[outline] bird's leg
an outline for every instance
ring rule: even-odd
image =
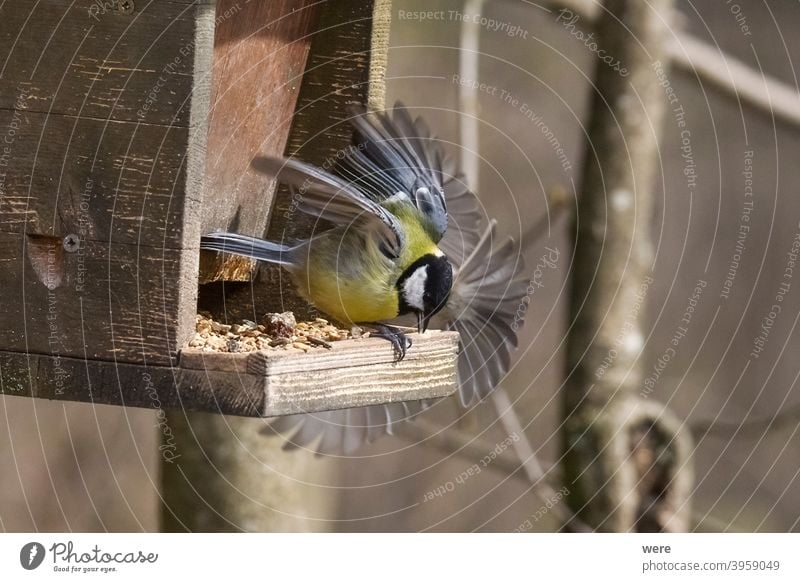
[[[409,347],[411,347],[412,342],[403,331],[396,327],[384,324],[375,324],[376,331],[371,333],[371,336],[383,338],[391,342],[393,348],[395,353],[395,363],[403,360]]]

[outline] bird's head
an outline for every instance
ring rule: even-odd
[[[420,257],[405,270],[397,282],[401,315],[412,313],[417,314],[419,332],[422,333],[427,330],[431,317],[439,311],[446,303],[453,283],[453,276],[451,264],[443,254],[431,254]]]

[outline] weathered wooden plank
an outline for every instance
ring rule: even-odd
[[[36,384],[39,360],[38,356],[18,353],[0,352],[0,394],[11,395],[33,397]]]
[[[326,353],[316,352],[313,360],[287,357],[273,358],[266,366],[266,391],[265,416],[274,416],[441,397],[452,394],[457,388],[456,362],[458,351],[458,334],[454,332],[433,332],[428,335],[411,334],[414,344],[402,362],[394,362],[392,349],[385,340],[374,339],[363,342],[356,340],[336,343],[348,344]]]
[[[256,417],[263,408],[264,394],[263,389],[258,392],[253,391],[257,377],[242,376],[239,383],[232,374],[180,369],[148,364],[137,365],[57,356],[0,352],[0,394],[69,401],[159,409],[179,409],[189,411],[205,411]],[[217,382],[215,376],[221,376]]]
[[[187,410],[255,417],[262,416],[265,406],[264,378],[253,375],[233,372],[207,371],[178,369],[177,374],[177,393],[183,408]]]
[[[75,116],[185,126],[206,121],[191,115],[191,96],[199,75],[208,75],[209,68],[197,67],[212,40],[198,35],[198,24],[213,28],[214,12],[213,2],[148,0],[104,2],[99,0],[8,0],[0,4],[0,60],[2,67],[0,89],[0,108],[13,108],[22,93],[30,110]]]
[[[456,366],[458,335],[453,332],[430,332],[422,337],[412,334],[414,345],[403,362],[394,362],[392,348],[384,339],[344,340],[331,353],[321,349],[306,353],[287,353],[265,358],[280,361],[280,365],[257,374],[243,371],[245,362],[258,354],[211,354],[188,349],[182,354],[179,368],[152,363],[137,365],[55,355],[0,352],[0,394],[160,409],[174,408],[189,411],[202,411],[243,416],[273,416],[441,397],[452,394],[456,388]]]
[[[178,401],[174,390],[168,389],[172,383],[173,373],[169,367],[154,365],[136,365],[88,360],[59,356],[5,352],[0,352],[0,390],[1,394],[60,400],[154,408],[173,405]],[[14,383],[13,378],[22,379],[22,383]]]
[[[318,349],[305,353],[277,350],[237,354],[215,353],[189,348],[181,351],[180,365],[184,379],[191,378],[195,385],[202,385],[208,394],[212,385],[225,386],[224,393],[239,394],[241,401],[259,405],[263,416],[273,416],[447,396],[456,390],[456,362],[458,350],[458,333],[432,331],[423,335],[411,334],[413,345],[402,362],[395,362],[393,349],[387,341],[377,338],[332,342],[331,349]],[[263,401],[257,400],[255,393],[263,397]]]
[[[271,178],[252,169],[250,163],[256,155],[282,155],[285,145],[320,4],[307,0],[282,0],[241,4],[238,0],[219,0],[216,13],[223,14],[241,6],[235,16],[223,20],[219,18],[215,33],[215,49],[211,113],[209,123],[208,154],[206,170],[206,189],[203,208],[203,231],[234,230],[241,233],[262,236],[265,230],[274,184]],[[254,263],[236,257],[208,254],[201,266],[201,282],[220,280],[249,280]]]
[[[219,372],[231,372],[248,373],[248,361],[253,353],[241,353],[209,352],[194,348],[185,348],[180,352],[179,366],[184,369],[195,370],[209,370]]]
[[[131,362],[167,363],[188,340],[193,331],[196,299],[196,272],[180,250],[87,241],[69,253],[60,239],[0,233],[0,303],[15,307],[0,314],[0,345],[4,350]]]
[[[202,177],[191,165],[203,164],[200,160],[189,160],[203,154],[192,149],[202,145],[203,136],[190,129],[48,115],[22,110],[0,111],[0,135],[9,137],[0,146],[0,232],[29,233],[60,237],[73,234],[90,241],[112,241],[120,243],[172,248],[197,247],[199,235],[199,213]]]
[[[349,106],[366,104],[369,84],[373,3],[356,0],[343,0],[327,7],[321,12],[318,32],[314,35],[301,90],[285,153],[328,169],[336,160],[336,153],[350,144],[353,130],[348,122]],[[281,187],[270,210],[269,238],[276,240],[292,239],[296,236],[307,236],[318,221],[295,211],[288,189]]]
[[[45,0],[36,4],[13,0],[0,5],[0,50],[6,50],[0,96],[0,118],[0,269],[5,283],[0,289],[3,305],[22,305],[22,319],[6,315],[0,335],[0,348],[34,353],[106,359],[122,362],[170,362],[193,331],[196,306],[197,247],[199,235],[213,41],[214,9],[212,4],[186,2],[100,3]],[[144,103],[136,93],[139,73],[151,75],[150,85],[160,77],[164,65],[180,85],[171,86],[165,76],[163,88],[151,103],[155,116],[167,93],[186,113],[184,121],[130,114],[135,103]]]
[[[330,349],[314,350],[314,360],[306,358],[298,359],[295,353],[281,350],[252,352],[247,360],[247,372],[267,376],[323,371],[349,366],[356,367],[392,363],[395,357],[388,341],[382,340],[378,343],[361,339],[330,342]],[[424,361],[452,353],[454,333],[432,330],[424,335],[409,334],[409,338],[413,340],[413,349],[409,349],[402,363]]]

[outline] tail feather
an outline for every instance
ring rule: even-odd
[[[200,249],[211,250],[243,256],[278,265],[294,265],[293,256],[297,247],[291,247],[249,236],[231,233],[218,232],[205,235],[201,237]]]

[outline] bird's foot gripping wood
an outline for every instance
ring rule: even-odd
[[[403,331],[396,327],[384,324],[376,324],[376,330],[370,333],[371,336],[385,339],[391,342],[393,348],[395,353],[395,362],[399,362],[404,359],[407,351],[412,345],[412,340],[406,336]]]

